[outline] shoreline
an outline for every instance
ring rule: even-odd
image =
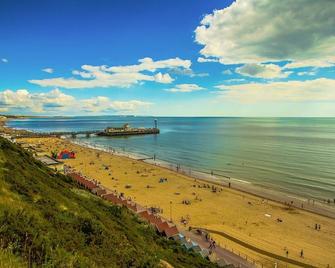
[[[68,137],[62,137],[62,139],[74,144],[91,149],[98,150],[118,156],[125,157],[132,160],[139,160],[150,165],[156,166],[183,175],[187,177],[205,182],[214,184],[221,187],[231,188],[242,193],[248,194],[284,205],[288,205],[297,209],[301,209],[322,216],[328,217],[335,220],[335,204],[333,199],[329,205],[324,199],[324,202],[317,198],[309,199],[305,196],[294,193],[286,192],[275,188],[265,187],[262,185],[257,185],[251,182],[228,176],[220,175],[216,174],[212,175],[208,172],[194,170],[186,166],[180,166],[178,171],[175,167],[178,165],[162,160],[155,161],[157,160],[143,159],[150,157],[146,155],[132,152],[122,152],[113,148],[112,147],[113,153],[108,148],[84,142],[76,141]],[[13,132],[17,135],[31,133],[35,134],[41,132],[10,127],[7,125],[7,121],[17,118],[8,118],[0,122],[2,128],[6,129],[9,133]],[[185,170],[180,167],[185,167]],[[228,186],[230,182],[231,187]]]
[[[69,142],[83,147],[108,153],[116,156],[125,157],[131,160],[141,161],[147,164],[166,169],[166,170],[178,173],[190,178],[191,179],[195,179],[202,182],[214,184],[220,187],[224,187],[271,201],[299,209],[303,210],[333,219],[335,219],[335,203],[327,204],[323,203],[316,199],[314,201],[303,196],[295,195],[292,193],[282,192],[275,189],[267,188],[260,185],[256,185],[250,182],[227,176],[219,176],[216,174],[212,175],[207,173],[190,169],[185,170],[173,168],[174,164],[161,160],[156,161],[148,159],[139,159],[136,157],[143,158],[147,158],[148,156],[130,152],[123,152],[113,149],[113,153],[107,148],[83,142],[77,142],[73,139],[67,138],[66,137],[61,139],[63,139]],[[231,187],[228,186],[230,182]]]
[[[145,159],[146,162],[156,165],[156,163],[162,163],[162,166],[166,167],[172,171],[176,171],[175,168],[178,165],[181,170],[185,175],[201,179],[217,181],[224,183],[228,181],[231,181],[238,185],[238,189],[250,193],[256,192],[257,196],[262,196],[264,190],[266,192],[264,198],[269,198],[273,195],[277,196],[275,200],[282,202],[291,201],[291,199],[295,202],[301,202],[308,206],[308,202],[317,204],[326,210],[329,210],[329,207],[335,205],[335,197],[329,190],[321,188],[328,193],[320,192],[309,192],[307,188],[308,184],[304,189],[304,183],[298,188],[291,189],[289,184],[272,183],[270,179],[269,181],[263,180],[258,180],[256,175],[252,177],[256,179],[237,177],[232,177],[229,171],[212,170],[203,166],[198,170],[193,167],[186,164],[184,165],[182,161],[178,160],[171,162],[164,160],[152,161]],[[23,128],[16,128],[5,125],[5,128],[11,129],[20,133],[21,132],[24,134],[28,132],[36,134],[36,137],[47,137],[53,133],[44,132],[46,133],[36,130],[27,130]],[[137,151],[136,153],[131,151],[121,153],[121,148],[117,148],[116,152],[122,154],[131,158],[136,159],[133,155],[136,155],[140,158],[149,158],[152,156]],[[99,145],[92,143],[82,142],[82,138],[78,138],[83,145],[96,147],[102,150],[105,150],[104,145]],[[75,141],[68,136],[63,137],[69,140]],[[213,172],[214,176],[208,176]],[[316,185],[314,191],[318,191]],[[246,184],[246,188],[242,186]],[[335,208],[333,212],[335,214]]]

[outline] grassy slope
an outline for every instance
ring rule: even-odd
[[[24,263],[19,257],[15,256],[8,250],[4,250],[0,249],[0,267],[7,268],[22,268],[27,267],[27,263]]]
[[[13,261],[17,261],[16,256],[20,256],[21,261],[39,266],[61,267],[157,267],[161,259],[165,260],[176,267],[210,267],[215,266],[195,254],[188,253],[173,241],[169,241],[155,234],[154,230],[125,209],[114,206],[83,190],[78,189],[69,178],[61,175],[54,174],[32,158],[29,154],[18,147],[0,138],[0,248],[7,248],[6,254],[0,254],[2,261],[8,258],[8,250],[13,254]]]

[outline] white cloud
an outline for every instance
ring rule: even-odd
[[[291,62],[285,65],[283,68],[288,69],[300,68],[307,67],[314,67],[318,68],[330,67],[334,66],[335,62],[335,56],[333,57],[330,56],[328,60],[322,60],[318,59],[314,60],[303,60],[299,61]]]
[[[65,94],[58,89],[55,89],[45,93],[30,93],[27,89],[22,89],[15,91],[8,89],[0,92],[0,111],[8,111],[20,109],[26,112],[32,112],[36,113],[51,112],[64,113],[68,112],[72,114],[74,113],[89,112],[93,113],[110,112],[116,112],[120,113],[135,112],[139,109],[147,107],[152,103],[138,100],[120,101],[110,99],[110,98],[102,96],[94,97],[86,99],[75,99],[73,96]]]
[[[164,83],[169,84],[167,83],[171,83],[175,80],[167,73],[168,74],[163,74],[160,72],[154,75],[154,81],[155,81],[159,83]]]
[[[23,89],[18,90],[15,92],[8,89],[1,92],[0,93],[0,108],[3,110],[7,110],[14,107],[18,108],[22,107],[23,108],[32,107],[32,103],[29,96],[29,92],[27,90]]]
[[[182,68],[189,69],[191,65],[191,61],[189,60],[183,60],[179,58],[174,58],[165,60],[153,61],[153,59],[148,57],[139,60],[139,64],[135,65],[122,66],[118,66],[106,67],[105,65],[105,70],[109,72],[122,73],[120,72],[131,73],[145,71],[155,72],[158,69],[165,69]]]
[[[54,69],[50,68],[46,68],[42,69],[42,71],[48,73],[52,74],[54,71]]]
[[[219,60],[215,58],[210,58],[198,57],[197,61],[200,63],[215,62],[219,62]]]
[[[225,80],[225,82],[230,82],[228,83],[233,82],[246,82],[246,79],[242,78],[235,78],[231,79]]]
[[[306,66],[322,66],[335,64],[335,2],[331,0],[321,0],[317,1],[303,0],[292,1],[288,0],[275,1],[271,0],[237,0],[225,9],[216,10],[211,14],[205,16],[195,31],[196,42],[204,46],[200,52],[204,57],[215,57],[223,64],[259,63],[291,60],[290,68]]]
[[[4,63],[8,63],[8,59],[4,58],[3,58],[0,60]]]
[[[279,78],[283,78],[287,77],[292,73],[287,71],[283,72],[280,66],[273,64],[265,64],[249,63],[251,64],[246,64],[240,67],[236,68],[235,72],[245,76],[260,78],[267,79]]]
[[[305,75],[309,76],[313,76],[317,74],[317,70],[315,69],[308,71],[302,71],[297,73],[297,75],[301,76],[305,76]]]
[[[171,92],[175,92],[173,93],[179,92],[186,93],[195,91],[204,90],[204,88],[199,86],[195,84],[179,84],[174,87],[175,88],[166,89],[166,91]]]
[[[47,93],[30,93],[27,89],[22,89],[15,91],[8,89],[0,92],[0,107],[5,110],[15,109],[26,109],[30,110],[34,112],[40,112],[46,109],[59,108],[64,107],[70,103],[74,103],[74,99],[72,96],[66,95],[57,89],[55,89]]]
[[[272,101],[293,102],[312,101],[310,102],[331,101],[335,101],[335,79],[319,78],[319,79],[300,81],[275,82],[269,83],[253,83],[233,85],[220,85],[216,87],[222,90],[221,94],[228,99],[244,102],[267,102]]]
[[[228,75],[232,75],[234,73],[229,69],[225,69],[227,70],[222,71],[222,74]]]
[[[30,83],[36,84],[45,87],[80,88],[111,87],[129,87],[140,82],[149,81],[166,84],[175,81],[168,73],[156,72],[156,71],[161,69],[168,70],[179,68],[189,70],[191,65],[191,61],[178,58],[156,61],[154,61],[150,58],[139,59],[139,64],[135,65],[121,66],[112,66],[110,67],[105,65],[99,66],[85,65],[81,66],[81,70],[75,70],[71,73],[75,76],[68,78],[61,77],[48,79],[34,80],[29,80]]]
[[[86,112],[94,113],[105,112],[115,112],[115,111],[123,113],[126,112],[132,112],[144,107],[148,107],[153,103],[140,101],[139,100],[119,101],[112,101],[107,97],[101,96],[97,96],[99,97],[95,97],[88,99],[82,101],[82,110]]]
[[[173,68],[175,69],[170,69],[172,70],[168,73],[175,75],[180,75],[192,77],[205,77],[209,76],[209,73],[194,73],[192,69],[178,68]]]

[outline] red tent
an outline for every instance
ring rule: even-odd
[[[67,150],[62,150],[64,151],[61,151],[57,157],[57,159],[74,159],[75,157],[75,152],[71,151],[71,152]]]

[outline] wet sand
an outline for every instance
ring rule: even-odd
[[[121,192],[133,198],[142,205],[160,207],[163,211],[162,215],[166,218],[171,218],[177,224],[183,228],[194,227],[201,227],[212,230],[222,231],[243,241],[262,249],[284,256],[288,249],[289,257],[319,267],[335,267],[335,220],[330,218],[275,202],[251,194],[197,179],[191,178],[176,172],[144,162],[77,145],[58,138],[33,138],[21,140],[28,143],[37,144],[49,154],[54,150],[59,151],[65,149],[74,150],[77,155],[76,159],[65,160],[64,162],[86,175],[98,180],[107,188]],[[245,248],[218,235],[213,235],[218,244],[229,248],[261,263],[268,267],[273,267],[275,261]],[[315,224],[320,224],[321,230],[315,230]],[[299,257],[302,248],[304,252],[304,258]],[[180,222],[182,218],[186,220],[186,226]],[[166,181],[160,182],[160,178],[166,178]]]

